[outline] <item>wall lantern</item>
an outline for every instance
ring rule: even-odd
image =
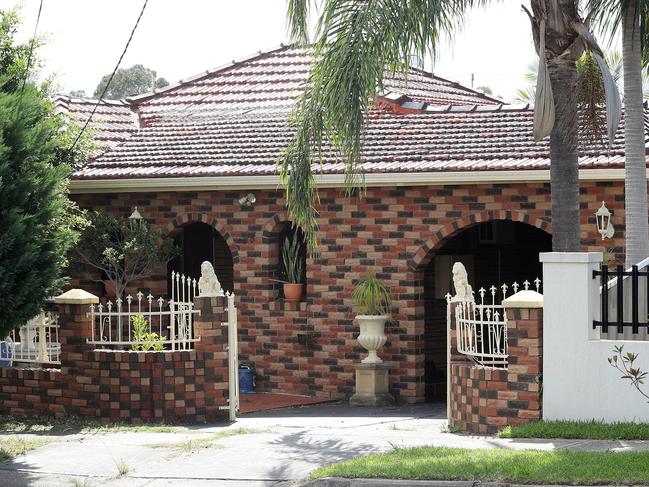
[[[241,198],[240,197],[238,201],[241,206],[251,207],[256,201],[256,197],[253,193],[249,193]]]
[[[602,240],[612,238],[614,234],[614,228],[611,222],[611,213],[605,205],[605,202],[603,201],[601,206],[595,214],[596,218],[597,229],[601,236],[602,236]]]
[[[143,219],[142,215],[139,212],[137,206],[135,206],[133,211],[129,217],[128,216],[129,222],[132,228],[136,225],[139,225],[140,223]]]

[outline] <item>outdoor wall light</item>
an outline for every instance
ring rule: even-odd
[[[128,218],[129,220],[134,221],[132,222],[138,221],[143,219],[142,215],[139,212],[137,206],[135,206],[133,211],[131,214]]]
[[[239,198],[238,202],[239,202],[241,206],[245,206],[249,207],[253,205],[256,201],[256,196],[252,193],[248,193],[248,194],[240,198]]]
[[[138,212],[137,206],[135,206],[133,211],[129,217],[128,216],[129,222],[129,224],[132,230],[138,227],[143,220],[143,219],[142,215]]]
[[[614,234],[614,228],[611,222],[611,213],[605,205],[605,202],[603,201],[601,206],[595,214],[596,218],[597,229],[601,236],[602,236],[602,240],[612,238]]]

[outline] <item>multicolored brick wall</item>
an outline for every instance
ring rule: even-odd
[[[540,381],[542,370],[542,338],[543,316],[542,309],[507,309],[508,357],[508,369],[499,369],[478,367],[454,354],[454,360],[451,364],[450,413],[450,425],[472,433],[494,434],[508,425],[515,425],[535,420],[541,419],[541,402]]]
[[[202,422],[214,420],[222,414],[218,408],[227,404],[228,371],[224,337],[221,325],[225,298],[197,298],[195,303],[201,314],[195,323],[196,333],[202,337],[193,351],[162,352],[94,351],[85,341],[90,335],[90,320],[85,316],[88,306],[64,304],[58,307],[61,345],[61,370],[20,369],[13,367],[0,367],[0,412],[20,416],[51,414],[58,416],[70,414],[116,422]]]
[[[358,328],[353,321],[350,297],[354,282],[371,270],[390,285],[394,300],[394,322],[386,328],[388,340],[380,355],[391,365],[391,390],[400,400],[414,402],[424,400],[424,269],[435,253],[447,240],[469,226],[489,220],[500,219],[524,222],[550,232],[550,196],[548,184],[497,184],[386,188],[368,188],[365,198],[347,199],[340,189],[320,189],[319,223],[320,253],[317,259],[308,259],[306,301],[295,305],[278,301],[277,285],[273,280],[278,264],[277,236],[287,218],[282,190],[252,190],[257,200],[253,206],[242,208],[237,199],[250,191],[165,192],[73,195],[79,205],[127,217],[135,205],[149,222],[173,235],[190,222],[201,221],[216,228],[229,245],[233,258],[235,291],[238,302],[242,359],[254,362],[257,369],[259,390],[313,395],[325,399],[349,397],[354,391],[353,365],[363,356],[363,350],[356,342]],[[581,217],[583,250],[601,251],[605,249],[596,230],[594,214],[603,199],[613,212],[617,233],[605,246],[620,260],[623,243],[623,182],[583,182],[581,186]],[[166,270],[160,269],[156,276],[140,284],[140,288],[157,294],[166,292]],[[78,277],[73,286],[92,290],[100,276],[91,273]],[[308,345],[299,344],[298,334],[317,333],[316,343]]]

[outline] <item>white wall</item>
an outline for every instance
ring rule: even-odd
[[[620,379],[621,374],[609,365],[607,358],[613,355],[613,346],[624,345],[625,350],[640,354],[636,364],[643,370],[649,371],[649,342],[613,340],[599,340],[599,331],[592,328],[592,321],[599,317],[599,279],[592,279],[592,271],[598,269],[602,259],[602,253],[542,253],[540,259],[543,265],[544,313],[543,346],[543,419],[548,420],[570,419],[574,420],[635,421],[649,421],[649,403],[630,385],[630,381]]]

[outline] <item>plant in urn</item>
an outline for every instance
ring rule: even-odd
[[[357,313],[356,319],[359,324],[360,330],[358,341],[368,352],[368,356],[361,361],[364,364],[379,364],[383,361],[377,354],[377,349],[383,346],[387,339],[384,332],[385,323],[389,320],[392,302],[390,292],[387,286],[379,281],[372,273],[368,273],[367,277],[357,283],[352,295],[354,306]]]

